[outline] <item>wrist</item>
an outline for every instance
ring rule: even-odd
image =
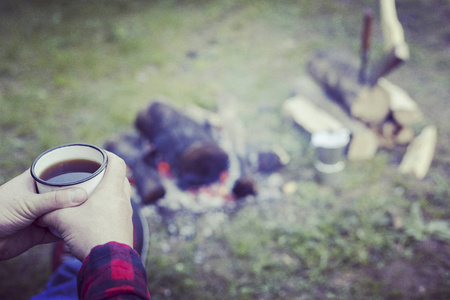
[[[109,228],[98,226],[90,226],[81,230],[76,230],[78,234],[71,233],[67,235],[62,235],[65,241],[74,256],[81,261],[85,260],[86,257],[91,253],[93,249],[99,246],[105,245],[109,243],[114,243],[126,245],[132,247],[133,243],[133,233],[129,234],[126,232],[122,232],[120,228],[113,228],[117,230],[111,231],[111,227]],[[85,230],[90,230],[85,234],[83,235],[79,233],[85,231]]]
[[[127,244],[114,241],[111,241],[106,243],[94,246],[87,254],[84,259],[80,260],[84,263],[88,260],[92,258],[90,257],[93,256],[97,257],[99,253],[101,253],[105,251],[105,249],[116,249],[115,251],[121,251],[123,250],[128,251],[130,250],[135,251],[132,246],[131,246]],[[107,255],[111,255],[110,251],[109,253],[108,251]]]

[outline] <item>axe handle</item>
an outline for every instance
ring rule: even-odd
[[[383,34],[385,51],[388,52],[392,49],[397,46],[405,43],[404,32],[401,24],[398,19],[397,14],[395,3],[395,0],[380,0],[381,24]]]
[[[372,31],[373,15],[372,10],[367,9],[364,14],[363,22],[363,26],[361,34],[361,64],[359,72],[359,80],[363,85],[366,81],[366,73],[368,61],[369,51],[371,43],[371,35]]]
[[[361,33],[362,45],[361,44],[362,48],[363,51],[367,51],[370,49],[371,41],[371,37],[373,18],[373,13],[371,9],[367,9],[364,14],[363,23],[363,29]]]

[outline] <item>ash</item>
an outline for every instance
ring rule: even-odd
[[[255,179],[258,183],[258,195],[251,195],[238,199],[234,198],[231,193],[224,189],[224,183],[215,183],[201,188],[197,190],[184,191],[178,188],[172,179],[165,178],[163,181],[166,188],[166,195],[160,199],[155,204],[142,206],[142,214],[154,223],[159,223],[163,224],[170,235],[180,238],[189,240],[194,238],[198,233],[203,237],[210,236],[223,225],[227,224],[232,214],[247,206],[279,201],[284,196],[283,188],[285,181],[280,173],[274,173],[269,175],[265,174],[257,174]],[[199,218],[202,218],[202,224],[200,229],[199,224]]]

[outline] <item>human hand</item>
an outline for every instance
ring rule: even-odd
[[[126,177],[126,166],[123,160],[108,151],[108,163],[104,177],[86,202],[82,205],[51,212],[40,219],[40,224],[54,228],[58,231],[73,255],[80,260],[83,260],[95,246],[104,244],[113,241],[133,246],[133,236],[132,209],[130,200],[131,194],[131,190],[130,185]]]
[[[61,190],[37,195],[34,181],[28,169],[27,171],[0,186],[0,260],[9,259],[19,255],[35,245],[53,242],[59,240],[47,228],[43,228],[35,224],[36,219],[49,212],[63,208],[77,206],[84,202],[87,198],[87,193],[81,189]]]

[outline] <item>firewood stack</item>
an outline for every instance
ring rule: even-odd
[[[378,145],[384,147],[391,148],[397,145],[406,145],[410,143],[414,137],[414,132],[411,126],[421,121],[423,117],[422,113],[417,104],[404,90],[384,78],[379,78],[376,83],[372,86],[360,83],[358,79],[358,68],[350,61],[345,61],[343,55],[337,57],[336,53],[328,53],[322,52],[316,54],[310,61],[308,65],[308,70],[311,75],[331,96],[331,100],[336,100],[351,117],[363,123],[377,135],[378,139]]]
[[[368,72],[368,59],[370,46],[372,19],[372,11],[365,11],[361,41],[360,62],[350,55],[336,51],[330,52],[321,51],[314,54],[308,64],[307,69],[312,78],[320,85],[327,94],[326,98],[333,101],[324,101],[317,93],[308,99],[301,90],[303,97],[296,97],[287,100],[283,108],[286,115],[311,134],[318,130],[337,130],[343,127],[348,128],[352,133],[352,138],[348,150],[348,156],[349,160],[371,159],[375,154],[378,147],[392,148],[398,145],[404,146],[409,145],[407,152],[414,152],[406,155],[400,171],[404,173],[410,173],[419,178],[424,177],[431,163],[437,134],[435,129],[425,130],[426,134],[421,137],[420,142],[413,142],[415,138],[414,125],[420,123],[423,119],[423,114],[415,101],[403,89],[384,78],[388,74],[409,59],[409,48],[405,41],[402,26],[398,20],[395,5],[395,0],[380,0],[382,28],[385,44],[385,54]],[[309,111],[309,117],[301,116],[305,111]],[[417,147],[417,144],[428,146]],[[405,159],[412,156],[416,159]]]

